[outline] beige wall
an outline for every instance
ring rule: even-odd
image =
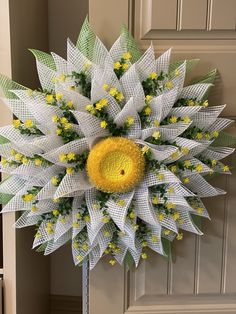
[[[66,57],[66,41],[68,37],[75,43],[82,24],[88,12],[88,0],[48,0],[48,5],[49,11],[48,15],[49,51],[53,51],[61,56]],[[81,280],[81,268],[75,267],[72,260],[71,247],[67,245],[51,255],[51,294],[56,295],[81,296],[82,281]]]

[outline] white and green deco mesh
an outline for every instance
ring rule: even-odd
[[[126,28],[122,29],[120,36],[109,51],[92,31],[86,19],[76,45],[67,40],[67,61],[54,53],[50,54],[31,49],[35,56],[41,89],[31,90],[1,75],[0,82],[4,95],[2,101],[14,114],[13,124],[0,128],[0,140],[1,170],[7,178],[0,185],[0,197],[4,213],[19,211],[20,215],[15,224],[17,228],[35,226],[36,231],[32,247],[48,255],[70,241],[75,265],[81,265],[88,260],[91,270],[105,254],[110,265],[134,262],[137,267],[141,259],[148,259],[150,249],[169,258],[171,242],[182,239],[185,231],[201,235],[198,221],[201,217],[210,218],[201,198],[222,195],[224,191],[210,184],[208,179],[213,173],[230,175],[230,168],[220,161],[235,150],[227,146],[235,144],[235,140],[221,131],[233,121],[218,117],[226,105],[208,106],[207,96],[216,76],[216,71],[212,71],[198,81],[186,86],[186,76],[199,60],[189,60],[170,63],[171,48],[156,59],[152,45],[142,55]]]

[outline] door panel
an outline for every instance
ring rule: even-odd
[[[201,237],[185,233],[184,241],[174,242],[174,254],[176,258],[175,263],[167,262],[163,257],[150,252],[151,258],[142,262],[138,268],[127,271],[119,266],[109,267],[104,259],[90,274],[90,314],[116,314],[131,313],[135,314],[162,313],[170,314],[175,313],[236,313],[236,273],[234,269],[236,262],[236,213],[234,209],[236,204],[235,188],[236,184],[236,172],[231,176],[215,178],[214,185],[228,191],[227,195],[205,200],[212,221],[204,220],[202,224],[202,229],[205,235]],[[114,21],[110,20],[118,3],[114,0],[109,1],[109,7],[104,12],[104,6],[108,1],[99,1],[99,9],[96,0],[90,0],[90,21],[98,32],[100,37],[106,39],[106,43],[110,46],[118,34],[120,20],[126,22],[140,46],[144,51],[152,42],[157,56],[172,46],[173,52],[172,60],[181,59],[200,58],[199,64],[194,70],[194,78],[202,75],[214,68],[218,68],[220,74],[210,95],[210,104],[215,105],[227,103],[227,107],[223,115],[234,119],[236,115],[236,94],[235,90],[236,74],[236,33],[235,29],[236,13],[236,0],[144,0],[126,1],[119,8],[119,15]],[[230,131],[236,134],[236,129],[234,125]],[[106,31],[110,28],[115,31],[111,34]],[[232,163],[236,163],[236,158],[232,155]],[[108,15],[111,25],[106,23]],[[94,12],[94,8],[98,9],[96,16]]]

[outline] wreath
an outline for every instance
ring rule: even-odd
[[[208,94],[216,75],[215,70],[188,86],[184,85],[186,76],[198,60],[189,60],[170,63],[171,50],[167,51],[156,59],[152,45],[143,55],[127,29],[123,27],[120,36],[109,51],[94,33],[86,18],[76,45],[67,40],[67,61],[54,53],[49,54],[36,50],[31,50],[35,56],[41,89],[31,90],[1,75],[0,81],[5,97],[3,101],[16,117],[11,125],[0,128],[1,142],[0,148],[1,160],[1,172],[11,175],[0,184],[0,197],[4,212],[20,211],[20,216],[14,227],[36,226],[36,232],[33,247],[47,255],[56,250],[67,242],[71,240],[73,259],[77,266],[89,261],[91,270],[104,255],[108,255],[110,265],[134,262],[137,267],[141,259],[147,259],[149,255],[148,248],[164,256],[170,256],[170,244],[175,240],[183,240],[183,230],[200,235],[199,218],[210,218],[201,198],[225,194],[223,190],[212,186],[207,179],[214,174],[230,174],[229,166],[219,161],[233,152],[232,148],[218,146],[221,137],[220,132],[233,121],[218,117],[225,106],[208,106]]]

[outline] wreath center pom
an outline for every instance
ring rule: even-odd
[[[119,192],[126,192],[132,190],[143,178],[145,166],[145,159],[139,146],[129,139],[120,137],[113,137],[101,141],[92,148],[88,157],[87,164],[87,169],[88,175],[91,181],[98,189],[108,193]]]

